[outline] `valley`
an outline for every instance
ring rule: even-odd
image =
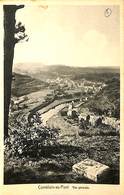
[[[120,129],[118,129],[109,122],[108,124],[103,121],[101,125],[97,126],[89,123],[86,130],[82,127],[78,117],[81,115],[85,120],[88,115],[93,118],[103,117],[112,121],[115,125],[116,121],[120,121],[120,90],[119,86],[120,82],[119,73],[119,69],[107,68],[78,68],[62,66],[52,66],[47,68],[43,71],[38,69],[37,71],[31,73],[26,71],[22,73],[13,73],[14,77],[12,87],[12,95],[10,109],[9,128],[10,139],[6,144],[6,150],[10,152],[10,156],[6,156],[5,163],[5,178],[9,178],[4,182],[9,183],[21,183],[25,182],[32,183],[46,182],[55,183],[91,183],[91,181],[76,175],[72,171],[72,165],[86,158],[90,158],[107,165],[112,168],[108,179],[104,183],[119,183],[119,145]],[[68,117],[69,106],[73,104],[71,115]],[[22,174],[22,176],[17,179],[17,174]],[[10,148],[8,146],[8,142],[10,142]],[[26,170],[29,175],[28,177],[26,174]],[[13,148],[11,145],[14,143]],[[21,168],[19,168],[21,163]]]

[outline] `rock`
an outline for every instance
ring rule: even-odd
[[[109,167],[94,160],[90,159],[86,159],[78,163],[73,165],[72,167],[72,171],[73,171],[78,174],[83,176],[95,182],[97,182],[104,181],[107,176],[108,173],[110,169]]]

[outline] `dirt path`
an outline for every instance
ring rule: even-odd
[[[51,117],[52,119],[55,115],[59,114],[57,113],[59,112],[68,105],[66,104],[68,103],[63,103],[65,104],[61,104],[57,106],[54,108],[53,108],[46,112],[41,115],[41,119],[44,126],[48,126],[47,123],[48,122]]]

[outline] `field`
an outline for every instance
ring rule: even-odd
[[[110,124],[108,125],[101,124],[100,126],[95,126],[90,125],[87,130],[81,129],[77,118],[75,117],[68,118],[67,113],[68,106],[73,100],[75,106],[79,105],[77,113],[89,114],[93,113],[97,116],[105,116],[119,120],[120,116],[120,88],[119,69],[115,68],[77,68],[62,66],[52,66],[50,67],[43,68],[32,73],[22,70],[23,74],[19,74],[19,69],[15,75],[15,80],[13,81],[12,92],[12,99],[20,100],[24,98],[24,101],[11,109],[9,123],[9,138],[5,140],[5,184],[26,183],[94,183],[94,182],[86,178],[76,174],[72,170],[72,166],[77,163],[86,158],[90,158],[107,165],[111,168],[109,175],[103,183],[110,184],[119,184],[119,174],[120,148],[119,143],[120,138],[119,131]],[[32,120],[37,111],[41,114],[32,123]],[[44,126],[44,121],[46,121],[46,126]],[[111,111],[111,117],[109,115]],[[45,118],[47,113],[47,119]]]

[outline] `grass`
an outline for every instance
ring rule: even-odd
[[[4,184],[37,183],[93,183],[93,182],[72,172],[72,167],[74,164],[79,162],[86,158],[90,158],[107,165],[111,168],[111,173],[107,179],[103,183],[110,184],[108,183],[115,184],[119,184],[119,135],[101,135],[90,129],[88,133],[82,136],[76,136],[74,131],[71,135],[73,123],[71,122],[67,129],[66,127],[67,123],[64,124],[64,122],[62,119],[61,127],[58,131],[59,135],[56,140],[52,145],[50,144],[38,146],[34,147],[36,143],[41,143],[40,137],[34,138],[34,142],[26,141],[26,145],[31,149],[27,149],[27,153],[23,152],[22,154],[14,153],[9,148],[5,153],[5,164],[4,179],[5,177]],[[14,152],[22,142],[23,138],[19,138],[19,134],[13,139],[12,135],[10,138],[12,141],[12,145],[14,148]],[[25,133],[19,130],[19,132],[24,134],[24,136],[29,135],[29,132],[28,133],[25,126]],[[53,118],[53,123],[56,124],[58,119]],[[17,140],[18,139],[20,144],[14,144]],[[101,131],[98,128],[97,131]],[[34,132],[31,130],[32,134]],[[14,132],[14,137],[16,134]],[[63,123],[64,129],[62,126]],[[25,134],[27,131],[28,134]]]

